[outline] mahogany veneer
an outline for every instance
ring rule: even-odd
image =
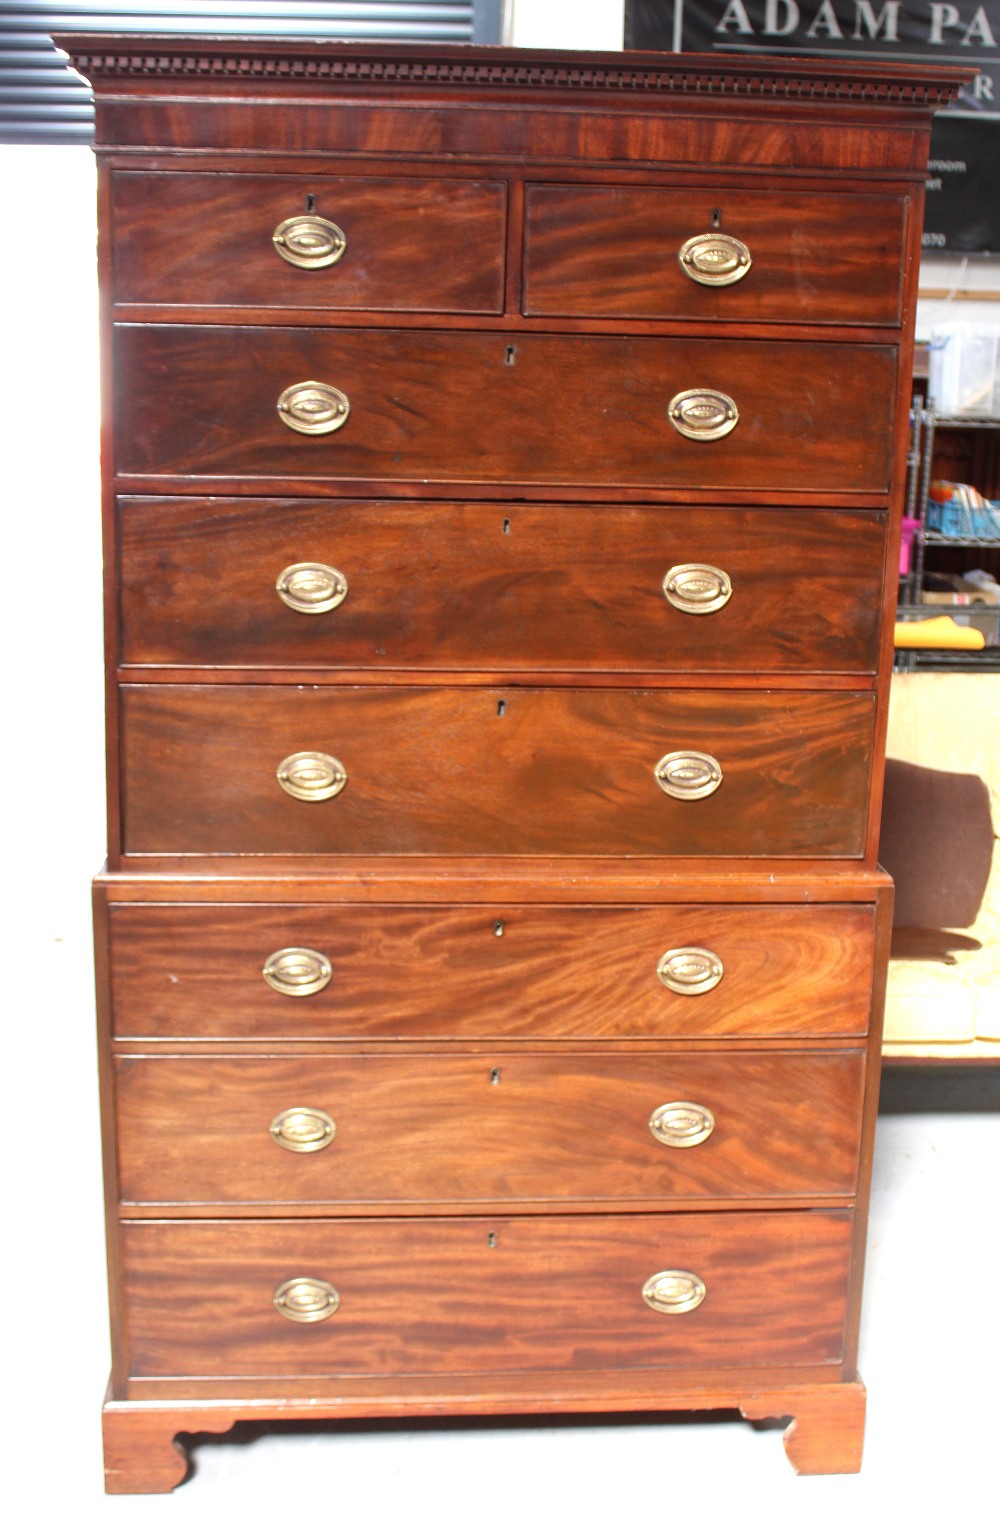
[[[501,1048],[481,1056],[458,1056],[429,1047],[418,1056],[255,1057],[122,1054],[116,1062],[122,1202],[139,1205],[319,1205],[342,1208],[433,1204],[438,1212],[461,1206],[626,1202],[643,1206],[666,1200],[846,1197],[855,1190],[858,1148],[855,1120],[863,1095],[863,1057],[858,1051],[629,1054],[579,1053],[527,1056]],[[670,1150],[654,1137],[648,1120],[667,1098],[694,1099],[711,1111],[716,1125],[702,1147]],[[335,1121],[336,1135],[322,1151],[306,1154],[276,1149],[268,1130],[273,1119],[295,1105],[320,1109]]]
[[[512,348],[509,333],[251,327],[119,324],[115,334],[115,365],[132,383],[118,398],[116,467],[123,485],[209,478],[223,491],[238,485],[317,479],[331,484],[383,480],[411,487],[425,483],[564,485],[605,492],[613,488],[805,491],[817,483],[846,496],[885,493],[890,486],[893,420],[872,408],[872,394],[893,405],[897,359],[895,346],[743,340],[524,334]],[[744,424],[708,452],[676,433],[667,416],[672,397],[695,386],[732,393]],[[283,390],[306,379],[327,382],[348,395],[352,418],[335,434],[313,438],[292,435],[275,409]]]
[[[499,900],[485,907],[180,904],[113,902],[109,909],[112,1008],[116,1036],[123,1039],[392,1041],[395,1047],[408,1040],[644,1040],[865,1036],[875,951],[875,908],[871,905],[719,906],[531,906]],[[331,963],[332,982],[305,1001],[276,991],[261,979],[261,969],[274,950],[305,946],[318,952]],[[696,1000],[666,988],[656,974],[659,961],[669,949],[709,945],[722,963],[725,978]]]
[[[123,1236],[130,1372],[142,1380],[169,1379],[178,1398],[195,1398],[200,1376],[240,1380],[280,1375],[310,1378],[321,1397],[334,1392],[341,1374],[374,1380],[387,1375],[496,1373],[782,1364],[811,1367],[841,1362],[851,1215],[842,1211],[791,1215],[723,1214],[473,1218],[358,1220],[256,1224],[129,1222]],[[336,1277],[343,1304],[335,1318],[311,1326],[276,1319],[269,1295],[291,1262],[318,1277]],[[659,1266],[702,1266],[715,1294],[686,1320],[658,1315],[628,1293]],[[224,1292],[225,1320],[220,1320],[220,1291]]]
[[[290,194],[304,212],[309,197],[337,207],[339,217],[350,223],[352,258],[338,270],[336,283],[308,290],[309,305],[342,309],[499,314],[503,311],[507,184],[500,181],[311,175],[295,184],[288,175],[209,175],[118,170],[111,177],[114,282],[118,301],[176,306],[248,305],[266,309],[296,307],[304,298],[301,271],[283,261],[278,269],[271,240],[275,227],[289,215]],[[199,223],[199,238],[191,240],[192,221]],[[241,246],[240,259],[232,260],[233,246]]]
[[[858,194],[841,197],[724,187],[698,192],[634,186],[613,187],[533,185],[526,188],[525,314],[634,318],[671,318],[721,321],[898,324],[904,285],[898,257],[909,209],[904,198]],[[678,249],[689,236],[692,216],[700,213],[705,225],[739,226],[740,237],[752,245],[755,263],[761,267],[751,286],[693,288],[677,260],[663,260],[664,245]]]
[[[691,673],[874,674],[878,663],[885,515],[879,512],[711,508],[693,522],[688,508],[579,504],[550,505],[281,499],[121,497],[118,501],[122,664],[139,668],[262,666],[314,669],[317,681],[353,668],[379,672],[501,669],[514,674]],[[726,565],[735,593],[713,620],[712,643],[704,640],[704,624],[666,604],[661,586],[670,567],[691,562]],[[348,582],[349,595],[339,607],[313,616],[293,611],[277,596],[274,583],[283,570],[307,557],[338,567]],[[772,555],[777,542],[787,546],[786,560]]]
[[[124,854],[369,853],[533,855],[654,854],[860,857],[863,852],[875,706],[873,695],[599,689],[575,690],[392,687],[158,686],[122,686],[122,817]],[[706,750],[720,762],[725,778],[715,794],[696,805],[666,796],[657,785],[654,769],[663,755],[683,749]],[[275,787],[276,770],[285,758],[303,751],[319,751],[343,763],[349,783],[336,798],[302,803]]]
[[[171,1490],[187,1467],[176,1437],[249,1419],[731,1408],[750,1418],[789,1417],[788,1456],[804,1472],[858,1469],[865,1409],[855,1359],[892,890],[876,859],[920,221],[930,117],[962,72],[773,60],[94,36],[61,39],[96,91],[103,293],[110,859],[95,891],[114,1355],[104,1428],[109,1491]],[[282,765],[298,752],[330,755],[330,798],[298,798]]]

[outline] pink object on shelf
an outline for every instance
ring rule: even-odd
[[[905,576],[909,574],[913,541],[921,523],[917,518],[903,517],[899,559],[899,576]]]

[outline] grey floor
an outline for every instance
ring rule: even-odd
[[[768,1518],[773,1523],[870,1522],[996,1524],[1000,1410],[1000,1070],[891,1079],[878,1137],[861,1368],[870,1393],[865,1467],[859,1477],[796,1479],[784,1459],[780,1435],[731,1419],[520,1425],[357,1426],[250,1435],[197,1447],[195,1476],[173,1497],[104,1498],[98,1416],[108,1365],[89,922],[89,881],[103,854],[102,707],[92,160],[84,148],[0,151],[0,173],[11,226],[29,226],[40,202],[59,213],[60,239],[35,241],[29,263],[14,239],[0,253],[10,261],[4,329],[11,348],[0,374],[0,414],[6,434],[0,496],[6,557],[0,625],[4,653],[4,858],[6,877],[0,993],[6,1064],[2,1102],[6,1250],[2,1258],[4,1453],[0,1499],[8,1501],[7,1520],[219,1523],[228,1516],[281,1527],[433,1521],[439,1527],[629,1522],[686,1527]]]

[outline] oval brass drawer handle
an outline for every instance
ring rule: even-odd
[[[739,421],[739,412],[733,399],[723,392],[713,389],[687,389],[675,395],[668,405],[668,417],[673,427],[684,437],[697,441],[713,441],[728,435]]]
[[[349,400],[343,392],[329,384],[312,380],[308,380],[288,386],[280,395],[276,406],[281,420],[289,429],[308,435],[325,435],[339,430],[346,423],[350,410]]]
[[[318,562],[303,562],[290,565],[283,570],[277,578],[275,587],[279,597],[286,606],[298,613],[313,615],[322,614],[338,607],[348,594],[347,580],[337,568]]]
[[[272,1139],[286,1150],[296,1153],[313,1153],[323,1150],[333,1142],[337,1127],[335,1121],[323,1110],[307,1107],[291,1107],[277,1114],[270,1123],[269,1130]]]
[[[262,969],[262,975],[267,984],[282,995],[296,997],[308,996],[322,991],[329,983],[332,977],[332,967],[328,959],[318,951],[303,947],[287,947],[274,952],[269,956]]]
[[[695,282],[709,286],[726,286],[740,281],[750,269],[752,261],[748,246],[739,239],[716,231],[693,236],[684,243],[678,253],[681,268]]]
[[[696,946],[687,946],[669,950],[663,955],[657,966],[657,974],[662,984],[675,993],[688,996],[697,996],[709,992],[719,984],[724,974],[723,962],[712,950]]]
[[[732,594],[732,583],[725,571],[710,564],[692,563],[677,565],[669,569],[663,580],[662,587],[665,597],[672,606],[685,614],[702,615],[713,613],[726,605]]]
[[[347,773],[340,761],[330,755],[320,752],[303,751],[290,755],[283,760],[276,771],[279,784],[284,791],[295,799],[311,802],[323,801],[338,795],[347,784]]]
[[[315,214],[302,214],[285,219],[275,228],[272,238],[275,249],[282,259],[299,268],[316,269],[331,266],[340,260],[347,247],[346,236],[336,224]]]
[[[324,1320],[335,1314],[340,1306],[340,1295],[334,1286],[325,1280],[302,1277],[285,1280],[274,1292],[273,1301],[277,1311],[288,1319],[300,1323],[313,1323]]]
[[[709,1138],[715,1127],[714,1114],[706,1107],[697,1103],[685,1101],[674,1101],[662,1105],[654,1110],[648,1121],[650,1131],[658,1142],[672,1148],[685,1149],[695,1147]]]
[[[702,1279],[692,1272],[680,1269],[668,1269],[652,1275],[643,1286],[641,1295],[648,1306],[659,1313],[682,1314],[696,1309],[706,1297],[707,1289]]]
[[[679,800],[696,800],[712,795],[719,787],[723,779],[721,764],[711,755],[700,751],[688,750],[669,753],[661,758],[654,769],[657,785],[668,795]]]

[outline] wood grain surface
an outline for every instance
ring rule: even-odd
[[[206,476],[220,479],[384,480],[425,483],[466,482],[673,488],[821,490],[878,494],[889,489],[897,355],[894,346],[715,339],[410,331],[124,324],[115,329],[117,392],[116,465],[120,478]],[[349,397],[351,416],[335,434],[309,437],[286,428],[276,408],[283,390],[308,379],[333,385]],[[694,388],[714,388],[734,397],[741,420],[723,440],[690,440],[670,425],[667,406],[676,394]]]
[[[331,175],[326,164],[317,173],[293,175],[157,173],[119,170],[112,174],[112,255],[114,299],[120,302],[324,309],[491,313],[503,311],[506,187],[502,181]],[[295,267],[279,256],[271,240],[278,224],[308,211],[336,225],[347,239],[345,252],[335,264],[313,270]]]
[[[760,104],[730,97],[720,112],[720,100],[655,96],[596,100],[540,103],[526,90],[520,101],[508,95],[510,109],[490,109],[484,101],[414,103],[356,99],[335,104],[322,86],[312,100],[299,98],[293,111],[282,83],[269,80],[266,98],[245,101],[229,91],[221,73],[214,76],[210,93],[190,79],[182,87],[197,103],[197,110],[183,110],[165,94],[142,89],[143,80],[129,82],[129,97],[104,95],[97,141],[100,147],[128,145],[154,154],[164,146],[213,154],[243,150],[249,158],[283,159],[290,173],[301,172],[303,142],[323,143],[330,155],[360,156],[366,168],[372,159],[381,161],[389,174],[414,155],[455,164],[466,161],[478,172],[486,159],[511,164],[516,173],[524,157],[566,161],[591,172],[602,157],[644,171],[656,160],[673,172],[683,166],[700,189],[708,186],[720,163],[749,168],[755,176],[768,171],[781,189],[793,177],[862,175],[907,180],[917,189],[926,178],[928,133],[903,102],[896,124],[886,123],[883,101],[866,111],[860,91],[852,90],[835,133],[799,116],[792,122],[773,119],[764,131],[759,117],[750,132],[747,120]],[[835,115],[838,107],[827,98],[821,105]],[[330,170],[341,168],[336,156]]]
[[[782,1436],[785,1452],[796,1473],[801,1475],[858,1473],[861,1468],[865,1429],[866,1391],[859,1381],[824,1387],[816,1386],[809,1392],[753,1393],[740,1400],[740,1413],[749,1420],[772,1419],[780,1414],[794,1417]]]
[[[870,695],[581,690],[340,689],[268,686],[157,686],[123,686],[123,837],[126,853],[561,853],[858,856],[863,849],[874,702]],[[341,761],[348,783],[335,798],[320,802],[292,799],[276,782],[281,760],[300,751],[320,751]],[[674,800],[658,788],[654,771],[661,756],[686,748],[708,752],[720,762],[725,778],[712,797]]]
[[[182,905],[113,902],[109,909],[112,1022],[118,1038],[447,1040],[505,1038],[525,1040],[690,1038],[703,1037],[858,1036],[867,1031],[875,913],[871,905],[602,907],[462,906]],[[281,995],[262,980],[261,969],[271,953],[287,947],[310,947],[329,959],[334,973],[327,988],[304,998]],[[709,947],[723,963],[724,977],[714,989],[695,996],[673,993],[657,978],[657,963],[670,948]]]
[[[895,324],[899,321],[902,286],[900,263],[908,205],[900,196],[816,194],[713,187],[570,186],[549,184],[526,187],[525,314],[682,318],[708,322],[740,320]],[[686,274],[677,255],[688,238],[715,230],[743,241],[753,261],[747,274],[731,286],[699,285]]]
[[[474,504],[132,497],[119,500],[120,654],[124,664],[343,668],[534,671],[872,673],[877,662],[885,515],[868,512],[705,509],[694,521],[689,510],[665,506]],[[277,595],[274,582],[285,567],[318,561],[343,573],[349,592],[341,606],[317,616],[290,610]],[[708,615],[685,614],[666,601],[662,582],[670,568],[687,563],[707,563],[727,573],[734,591],[726,606]]]
[[[754,1418],[795,1417],[785,1447],[803,1471],[858,1467],[865,1397],[854,1370],[890,900],[876,854],[920,236],[931,116],[972,72],[833,62],[281,42],[90,37],[62,40],[96,87],[100,182],[111,871],[97,886],[99,999],[114,1363],[105,1423],[109,1489],[169,1490],[186,1464],[174,1434],[251,1419],[728,1407]],[[275,224],[309,209],[343,227],[348,249],[335,267],[299,272],[272,249]],[[680,243],[711,228],[746,240],[754,264],[725,290],[693,284],[677,263]],[[347,577],[348,597],[329,617],[301,617],[279,604],[274,580],[296,561],[328,562]],[[291,432],[275,407],[284,389],[307,380],[331,383],[351,402],[343,429],[317,438]],[[671,564],[718,565],[734,580],[724,611],[695,619],[670,609],[660,589]],[[691,388],[729,394],[740,420],[720,441],[684,440],[669,423],[670,400]],[[343,761],[347,788],[323,804],[290,800],[276,780],[283,758],[314,749]],[[263,962],[285,947],[317,948],[332,964],[329,986],[298,1001],[265,986]],[[725,964],[720,985],[697,999],[668,992],[656,977],[661,955],[684,945],[712,949]],[[670,801],[653,776],[666,752],[713,753],[724,781],[707,800]],[[703,1102],[717,1122],[704,1145],[672,1152],[651,1137],[648,1115],[666,1101]],[[276,1112],[321,1107],[338,1125],[328,1151],[295,1156],[267,1134]],[[274,1308],[275,1287],[295,1276],[329,1280],[341,1304],[322,1324],[292,1324]],[[686,1315],[660,1315],[642,1301],[645,1280],[673,1268],[705,1279],[706,1300]]]
[[[850,1196],[856,1185],[863,1062],[860,1052],[700,1054],[524,1056],[499,1050],[488,1057],[425,1052],[421,1056],[251,1057],[120,1056],[115,1063],[121,1202],[150,1205],[263,1205],[280,1214],[282,1205],[471,1207],[529,1202],[557,1206],[561,1200],[652,1206],[675,1199]],[[336,1134],[322,1150],[305,1154],[284,1149],[268,1132],[273,1119],[292,1107],[319,1110],[335,1121]],[[649,1121],[659,1107],[676,1102],[695,1103],[715,1117],[709,1138],[685,1149],[655,1139]]]
[[[754,1213],[421,1220],[206,1223],[132,1222],[123,1225],[130,1376],[438,1374],[572,1370],[834,1364],[841,1350],[851,1219],[847,1211]],[[311,1326],[288,1321],[272,1305],[275,1288],[294,1276],[321,1279],[334,1285],[342,1300],[336,1315]],[[701,1306],[685,1315],[665,1315],[649,1308],[640,1295],[647,1278],[673,1267],[696,1273],[709,1290]]]
[[[806,1382],[776,1368],[754,1375],[738,1369],[736,1389],[726,1375],[697,1384],[689,1374],[633,1373],[627,1395],[612,1373],[566,1374],[482,1382],[473,1396],[461,1389],[459,1380],[444,1379],[406,1396],[412,1414],[432,1416],[447,1412],[507,1414],[546,1413],[557,1407],[579,1414],[640,1408],[649,1413],[679,1410],[688,1412],[737,1410],[750,1421],[793,1417],[783,1436],[785,1451],[798,1474],[853,1473],[861,1468],[866,1394],[862,1383]],[[111,1494],[168,1493],[186,1478],[190,1467],[189,1441],[197,1435],[226,1433],[239,1419],[259,1424],[261,1413],[293,1425],[356,1416],[394,1415],[400,1404],[400,1388],[415,1389],[415,1381],[395,1381],[391,1398],[374,1392],[374,1383],[359,1379],[324,1397],[231,1398],[228,1402],[205,1397],[206,1381],[191,1386],[202,1398],[125,1401],[107,1399],[103,1412],[106,1492]],[[166,1381],[175,1393],[179,1385]]]

